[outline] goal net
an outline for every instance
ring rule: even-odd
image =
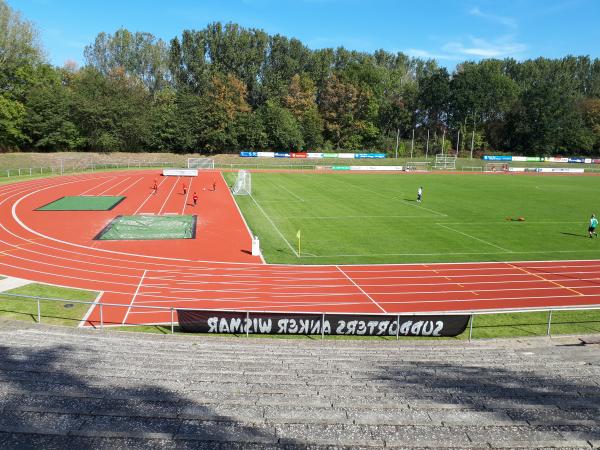
[[[251,173],[245,170],[240,170],[237,177],[236,181],[232,189],[232,195],[251,195]]]
[[[443,154],[437,154],[435,159],[434,166],[435,169],[450,169],[452,170],[456,169],[456,156],[450,156]]]
[[[187,167],[190,169],[214,169],[214,159],[210,158],[188,158],[187,164],[188,163]]]

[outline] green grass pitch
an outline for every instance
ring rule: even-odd
[[[37,209],[39,211],[103,211],[112,209],[126,198],[123,196],[66,196],[56,200]]]
[[[490,175],[482,174],[330,174],[252,173],[252,196],[237,196],[237,201],[253,233],[260,237],[263,254],[269,263],[333,264],[415,263],[485,261],[591,259],[600,258],[600,239],[588,239],[587,234],[588,219],[592,213],[600,213],[600,204],[595,193],[600,185],[600,178],[592,176]],[[423,203],[416,203],[416,193],[419,186],[423,186]],[[301,229],[301,249],[298,255],[297,231]],[[226,173],[227,181],[232,184],[237,174]],[[524,221],[510,220],[522,217]]]

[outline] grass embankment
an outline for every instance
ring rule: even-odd
[[[31,322],[37,322],[38,311],[36,299],[9,296],[4,294],[16,294],[31,297],[40,297],[60,299],[64,301],[40,300],[41,322],[47,324],[73,326],[77,326],[89,308],[89,304],[72,303],[71,301],[93,301],[97,296],[96,292],[65,288],[33,283],[0,294],[0,317]]]

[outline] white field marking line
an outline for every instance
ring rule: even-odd
[[[103,191],[99,193],[95,194],[95,195],[99,196],[104,194],[108,191],[121,184],[130,179],[132,177],[126,177],[126,178],[109,187]]]
[[[145,269],[139,281],[138,285],[134,294],[131,301],[123,320],[122,324],[125,324],[126,321],[132,306],[134,303],[140,289],[143,283],[143,280],[147,272]]]
[[[232,300],[223,303],[233,302],[243,304],[242,308],[249,308],[256,311],[259,309],[263,310],[273,306],[281,306],[287,309],[294,307],[319,306],[363,306],[365,305],[364,301],[338,302],[315,302],[311,301],[305,302],[258,301],[243,301]],[[210,299],[200,300],[191,299],[187,300],[166,302],[171,304],[176,303],[191,303],[195,302],[208,303],[221,303],[221,300],[217,299]],[[136,312],[136,308],[134,306],[130,315],[135,313],[140,314],[140,312]],[[160,305],[143,305],[146,306],[155,306],[159,309]],[[146,308],[139,308],[143,311]],[[162,311],[168,314],[168,311]],[[260,305],[258,306],[252,306],[254,305]]]
[[[287,192],[301,202],[305,202],[304,199],[303,199],[293,192],[288,189],[284,186],[282,185],[276,184],[277,186]]]
[[[225,274],[221,275],[211,274],[199,274],[194,281],[179,282],[185,284],[206,283],[245,284],[252,283],[265,285],[263,280],[279,283],[291,281],[298,283],[301,282],[313,283],[316,281],[336,281],[340,278],[330,277],[310,277],[298,278],[298,276],[292,277],[280,277],[268,275],[264,276],[258,275],[251,276],[254,280],[247,280],[248,275],[244,274]],[[519,277],[526,277],[526,274],[513,272],[505,273],[501,270],[495,273],[489,274],[470,273],[466,274],[430,275],[431,271],[419,271],[415,270],[414,272],[425,272],[430,279],[443,278],[451,279],[458,278],[463,283],[483,283],[484,281],[472,280],[474,281],[463,281],[467,279],[504,276]],[[415,275],[381,275],[365,277],[352,277],[357,280],[375,281],[380,280],[412,280],[422,278],[422,275],[417,274]],[[585,274],[600,275],[599,271],[578,271],[576,272],[569,271],[565,272],[553,272],[553,275],[559,276],[578,275]],[[401,271],[392,270],[388,271],[375,271],[362,270],[360,271],[352,271],[352,273],[375,273],[379,274],[398,273],[404,273]],[[465,271],[477,272],[479,269],[461,269]],[[210,278],[224,279],[226,281],[214,281]],[[232,278],[241,278],[241,281],[229,280]],[[155,284],[158,286],[170,286],[170,284]],[[457,270],[448,268],[447,271]],[[504,279],[502,282],[507,283]]]
[[[51,275],[55,277],[94,282],[98,282],[97,276],[99,271],[95,271],[86,269],[79,269],[68,266],[62,266],[54,264],[46,263],[43,264],[44,267],[51,266],[63,269],[67,269],[73,271],[81,271],[96,274],[96,278],[86,278],[79,276],[75,276],[67,275],[63,273],[59,273],[43,271],[31,268],[31,266],[27,267],[19,267],[12,262],[10,263],[0,263],[0,265],[12,268],[18,268],[25,271],[46,275]],[[39,263],[39,261],[20,257],[19,256],[11,255],[12,258],[34,263]],[[122,286],[134,286],[136,284],[112,281],[107,283]],[[128,275],[115,274],[114,272],[104,272],[103,275],[107,274],[120,276],[123,277],[131,277]],[[90,289],[94,291],[99,289]]]
[[[508,264],[508,265],[514,268],[522,271],[528,274],[529,275],[536,277],[543,281],[551,283],[561,288],[566,289],[579,295],[584,295],[580,292],[576,290],[565,286],[557,282],[549,280],[542,276],[535,273],[533,273],[526,269],[522,267],[509,263]],[[575,287],[578,288],[582,288],[580,287]]]
[[[297,252],[281,232],[272,220],[266,213],[260,205],[254,198],[251,194],[250,197],[254,202],[262,213],[267,219],[276,231],[291,250],[296,257],[298,257],[299,256]]]
[[[93,190],[103,185],[112,181],[117,177],[114,176],[112,177],[111,177],[107,180],[86,190],[80,193],[79,196],[80,196],[84,195]]]
[[[476,237],[469,234],[452,228],[440,223],[436,223],[436,225],[449,230],[470,238],[476,240],[485,244],[496,248],[505,251],[503,252],[513,253],[509,250],[504,248],[484,240]]]
[[[287,219],[308,219],[331,220],[360,219],[371,218],[404,218],[408,219],[419,218],[430,220],[431,218],[430,216],[416,215],[365,215],[363,216],[355,215],[353,216],[281,216],[276,220]]]
[[[443,222],[443,224],[448,225],[478,225],[501,224],[509,224],[513,223],[509,220],[505,220],[501,221],[476,222]],[[581,220],[577,221],[532,221],[526,220],[525,222],[521,222],[521,224],[577,224],[581,224],[582,222]]]
[[[86,313],[81,320],[78,325],[78,329],[84,327],[94,309],[98,304],[100,300],[104,293],[103,291],[100,291],[94,300],[94,301],[90,306]]]
[[[228,193],[231,200],[235,206],[245,226],[251,241],[254,237],[247,223],[245,218],[242,213],[237,202],[233,196],[221,171],[218,171],[219,175],[224,183]],[[261,251],[260,258],[263,265],[267,263]]]
[[[303,201],[295,200],[288,200],[290,199],[284,200],[267,200],[261,199],[261,202],[264,203],[287,203],[285,204],[292,203],[300,203],[305,201],[301,200]]]
[[[388,200],[397,200],[412,207],[416,207],[420,209],[428,211],[436,215],[444,217],[448,217],[447,214],[441,213],[432,209],[424,207],[419,204],[414,204],[396,196],[391,197],[387,195],[381,193],[361,186],[352,184],[348,182],[344,184],[353,186],[352,187],[361,189],[365,191],[370,192]],[[342,180],[336,178],[336,182]]]
[[[420,295],[427,295],[436,294],[442,296],[450,294],[466,294],[471,293],[477,295],[475,292],[467,289],[455,290],[446,289],[448,290],[424,290],[402,291],[390,292],[392,291],[372,292],[373,295],[391,296],[400,297]],[[341,292],[327,293],[323,292],[313,293],[308,292],[298,293],[291,293],[276,294],[269,297],[261,297],[266,299],[273,298],[287,298],[310,297],[349,296],[357,295],[355,293],[345,293]],[[477,289],[476,292],[488,293],[491,292],[521,292],[557,290],[563,288],[556,286],[547,286],[545,287],[539,287],[529,288],[525,287],[521,288]],[[593,287],[587,286],[574,286],[578,289],[598,289],[598,286]],[[594,293],[587,295],[600,297],[600,292],[596,294]],[[586,295],[570,289],[578,295],[582,296]],[[250,293],[261,295],[260,291]]]
[[[386,313],[388,312],[383,308],[368,294],[347,275],[339,266],[335,266],[351,283],[355,286],[373,303],[383,312]]]
[[[181,177],[179,175],[172,187],[158,212],[158,215],[161,215],[167,203],[170,198],[172,193],[175,188],[179,183]]]
[[[141,204],[138,208],[133,214],[134,215],[136,215],[146,203],[147,201],[155,195],[157,195],[153,192],[151,192],[147,197]],[[158,187],[160,187],[167,177],[163,177],[165,178],[158,184]]]
[[[401,301],[390,301],[382,302],[387,305],[402,304],[411,304],[434,303],[450,304],[454,303],[477,302],[507,301],[522,301],[546,299],[574,299],[579,300],[583,297],[598,298],[598,295],[585,295],[581,296],[571,295],[553,295],[549,296],[538,296],[516,297],[481,298],[463,299],[439,300],[423,300]]]
[[[118,193],[115,195],[119,195],[117,196],[124,194],[124,193],[135,185],[142,180],[143,180],[143,177],[140,177],[134,182]]]
[[[190,180],[186,190],[186,194],[184,200],[183,207],[182,205],[181,215],[184,215],[186,206],[187,206],[187,202],[191,191],[193,181],[193,177],[190,177]]]
[[[372,257],[395,256],[430,256],[453,255],[506,255],[507,253],[514,254],[538,254],[569,253],[599,253],[600,249],[591,249],[587,250],[584,249],[580,250],[563,250],[541,251],[513,251],[491,252],[454,252],[432,253],[380,253],[358,254],[331,254],[323,255],[303,256],[303,258],[325,258],[348,257]],[[340,266],[385,266],[394,265],[398,266],[418,264],[416,263],[403,263],[399,264],[389,263],[370,264],[365,262],[364,263],[346,264],[340,264]],[[477,263],[475,260],[469,263],[465,262],[438,262],[429,264],[470,264]],[[481,261],[478,263],[490,263],[487,261]],[[282,265],[280,264],[272,264],[275,265]]]

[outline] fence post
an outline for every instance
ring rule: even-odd
[[[247,311],[246,318],[246,336],[248,339],[249,335],[250,322],[249,315],[249,311]]]
[[[549,310],[548,318],[547,331],[547,336],[550,337],[551,337],[551,326],[552,314],[552,310]]]
[[[171,334],[174,334],[174,308],[175,307],[171,306]]]
[[[37,302],[37,320],[38,324],[41,323],[41,310],[40,301],[38,297]]]
[[[400,316],[398,313],[397,318],[397,327],[396,336],[396,340],[399,340],[399,336],[400,320]]]
[[[103,330],[103,304],[101,303],[99,303],[100,317],[100,329]]]
[[[474,317],[476,317],[472,314],[471,313],[470,319],[469,336],[469,342],[471,342],[472,338],[472,332]]]
[[[321,329],[322,327],[321,339],[323,340],[325,336],[325,313],[323,313],[322,316],[322,324]]]

